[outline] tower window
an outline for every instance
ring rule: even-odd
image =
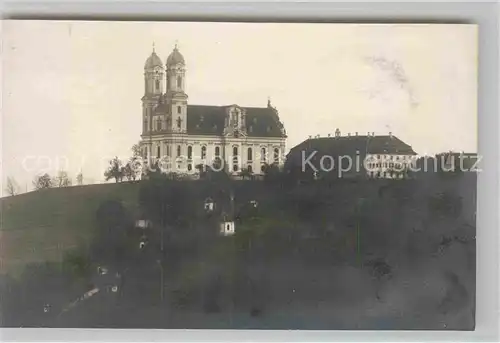
[[[179,144],[177,147],[177,157],[180,157],[181,153],[181,147]]]
[[[183,77],[179,76],[177,78],[177,87],[180,88],[182,87],[182,78]]]
[[[181,110],[181,106],[177,106],[177,113],[180,114],[181,114],[182,108]]]
[[[234,147],[233,148],[233,156],[237,157],[238,155],[238,147],[236,146]]]
[[[202,146],[201,151],[201,157],[202,159],[206,159],[206,146]]]
[[[248,161],[252,161],[253,157],[252,149],[250,146],[247,151],[247,159]]]
[[[279,150],[280,149],[276,148],[274,150],[274,161],[275,163],[279,163]]]
[[[192,146],[188,146],[188,159],[192,159]]]
[[[146,133],[148,125],[146,124],[148,124],[147,119],[144,119],[143,126],[144,124],[143,129]]]
[[[157,78],[157,80],[155,80],[155,90],[158,91],[160,90],[160,82]]]
[[[157,149],[157,158],[159,159],[161,155],[160,148],[160,146],[158,146]]]
[[[177,119],[177,128],[180,129],[181,127],[181,119],[179,116]]]
[[[161,119],[158,119],[157,122],[157,131],[161,131],[162,127]]]
[[[266,148],[262,147],[261,150],[261,161],[264,162],[266,161]]]
[[[218,147],[215,147],[215,156],[218,156],[216,157],[220,156],[220,147],[216,146]]]

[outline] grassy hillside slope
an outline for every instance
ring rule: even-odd
[[[127,269],[127,280],[119,305],[108,305],[106,295],[74,312],[55,326],[115,326],[171,328],[355,328],[353,323],[360,323],[359,328],[397,328],[470,329],[474,327],[476,175],[471,173],[449,176],[430,173],[414,180],[398,181],[376,180],[343,180],[331,183],[320,181],[298,186],[255,181],[233,181],[229,185],[234,192],[237,207],[254,199],[260,203],[257,215],[237,223],[236,235],[229,237],[210,236],[207,232],[216,227],[216,219],[209,220],[201,207],[205,198],[219,193],[223,185],[205,181],[169,182],[165,188],[182,207],[186,225],[169,227],[165,262],[165,299],[161,305],[159,275],[154,235],[149,246]],[[89,239],[96,225],[96,209],[107,200],[119,200],[133,216],[138,216],[141,183],[131,184],[124,183],[55,189],[2,199],[3,219],[2,235],[4,270],[15,270],[30,262],[54,261],[60,258],[62,251]],[[371,262],[381,257],[390,267],[388,280],[376,275],[384,272]],[[51,252],[59,242],[59,255]]]
[[[81,242],[86,242],[94,227],[96,210],[101,203],[107,200],[120,200],[126,208],[134,212],[137,210],[137,195],[139,187],[139,183],[122,183],[120,184],[109,184],[78,186],[49,189],[17,195],[0,199],[1,216],[0,243],[0,272],[12,271],[16,272],[25,265],[33,262],[56,261],[61,259],[63,252],[74,247]]]

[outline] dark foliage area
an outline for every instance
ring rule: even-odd
[[[321,179],[299,182],[289,173],[283,173],[270,166],[264,182],[230,180],[221,173],[196,182],[175,180],[160,173],[151,173],[146,181],[141,181],[138,201],[142,213],[154,223],[150,229],[134,228],[134,219],[119,200],[106,201],[99,205],[95,215],[96,231],[90,245],[67,255],[63,267],[42,266],[43,272],[27,271],[18,281],[4,280],[4,295],[22,291],[25,296],[19,303],[19,296],[11,296],[4,306],[17,309],[2,325],[52,325],[40,318],[29,320],[31,311],[43,311],[43,302],[51,302],[53,307],[62,307],[78,293],[96,287],[106,289],[105,285],[118,285],[118,293],[102,292],[51,324],[58,326],[88,326],[182,328],[247,328],[351,328],[359,319],[361,327],[373,329],[373,323],[362,315],[369,307],[377,309],[379,316],[386,318],[387,306],[405,310],[409,320],[393,324],[392,329],[433,328],[473,328],[475,264],[475,211],[467,200],[475,190],[475,178],[468,174],[444,180],[439,176],[397,181],[356,179],[336,180]],[[231,193],[234,197],[235,236],[219,236],[220,219]],[[213,211],[205,211],[204,200],[211,197],[215,205]],[[95,274],[98,267],[107,267],[109,279]],[[278,324],[277,313],[287,313],[287,324]],[[301,316],[310,318],[297,324],[292,321]],[[58,290],[57,300],[51,299],[52,289]],[[33,284],[40,285],[35,292]]]

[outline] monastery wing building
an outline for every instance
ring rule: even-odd
[[[262,173],[264,163],[283,165],[284,159],[286,132],[277,112],[268,99],[267,107],[242,107],[235,104],[226,106],[194,105],[188,104],[188,96],[186,92],[186,62],[176,46],[167,59],[165,66],[154,50],[147,60],[144,67],[145,93],[142,99],[142,112],[143,126],[141,140],[141,147],[144,158],[158,158],[163,160],[162,166],[166,172],[175,172],[193,174],[198,171],[196,166],[200,164],[212,165],[215,160],[225,161],[229,172],[236,174],[246,169],[257,175]]]

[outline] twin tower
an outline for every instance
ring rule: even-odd
[[[176,46],[167,58],[165,66],[155,51],[154,46],[151,54],[147,59],[144,66],[145,92],[142,99],[143,107],[144,132],[155,130],[152,125],[156,124],[151,120],[159,105],[171,119],[165,124],[173,126],[163,128],[166,129],[172,129],[182,132],[186,130],[187,116],[187,101],[188,97],[185,91],[186,71],[184,58]]]

